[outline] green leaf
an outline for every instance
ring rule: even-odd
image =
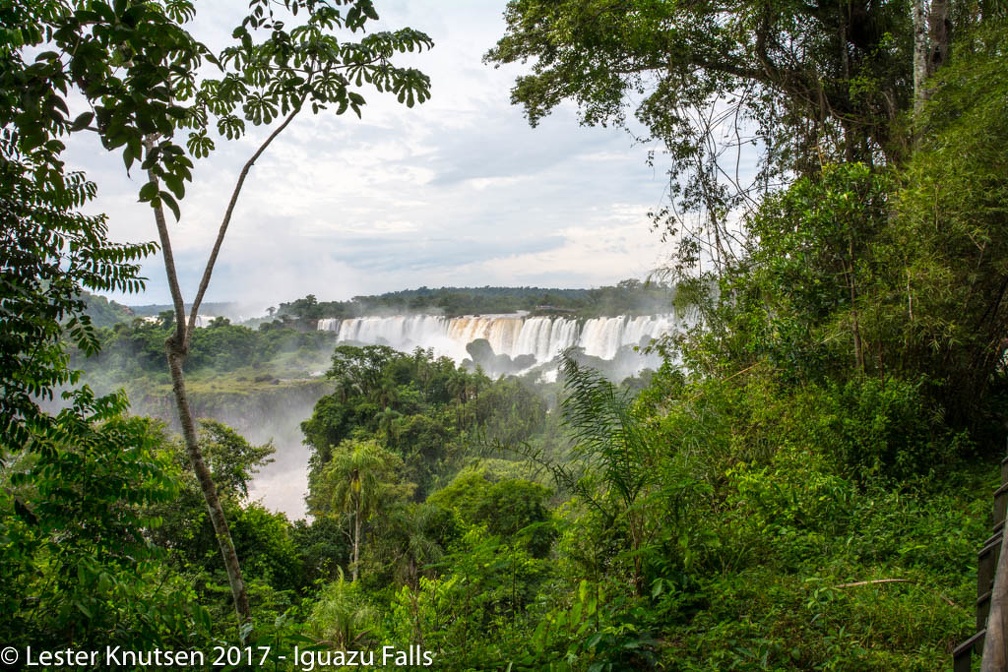
[[[93,121],[95,116],[93,112],[89,111],[81,114],[73,121],[70,128],[71,132],[74,132],[82,130],[88,127]]]
[[[172,195],[162,190],[159,194],[160,201],[171,210],[175,217],[176,221],[180,221],[180,209],[179,205]]]
[[[158,195],[158,185],[154,182],[146,182],[141,188],[139,192],[139,202],[150,202]]]
[[[128,172],[138,157],[134,152],[134,147],[130,142],[125,144],[122,155],[125,166]]]
[[[164,181],[166,185],[176,198],[181,199],[184,197],[185,191],[184,183],[182,179],[174,175],[166,175]]]

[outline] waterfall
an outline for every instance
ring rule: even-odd
[[[612,361],[623,348],[645,344],[652,339],[679,331],[683,326],[675,314],[594,318],[581,321],[572,318],[531,316],[519,314],[471,316],[448,318],[426,314],[318,320],[318,329],[337,332],[337,341],[370,344],[383,344],[408,353],[417,347],[433,349],[436,356],[447,356],[459,363],[468,357],[466,345],[480,339],[485,339],[496,354],[513,358],[525,355],[532,355],[538,363],[548,362],[566,349],[575,346],[582,348],[586,355]]]
[[[567,348],[578,345],[580,333],[576,320],[561,318],[534,317],[525,319],[514,349],[516,355],[528,354],[534,356],[538,362],[548,361]]]

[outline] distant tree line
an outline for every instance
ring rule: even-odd
[[[426,287],[368,296],[357,296],[348,301],[318,301],[314,294],[278,306],[276,314],[279,319],[314,320],[329,318],[351,318],[382,313],[435,312],[449,317],[527,311],[536,314],[569,314],[581,317],[613,316],[627,314],[651,314],[671,311],[675,291],[666,285],[647,283],[634,279],[626,279],[614,285],[591,289],[568,289],[529,287],[494,287],[470,288],[448,287],[433,289]]]

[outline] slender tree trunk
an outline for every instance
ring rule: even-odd
[[[950,0],[913,0],[914,58],[914,105],[915,113],[919,112],[923,104],[929,99],[931,92],[925,82],[927,78],[935,74],[947,61],[949,56],[951,37],[949,13],[950,9]]]
[[[641,552],[643,544],[643,522],[639,516],[632,516],[630,521],[631,533],[631,542],[634,555],[634,574],[633,579],[635,596],[644,596],[643,569],[643,559],[641,556]]]
[[[931,0],[930,9],[928,15],[929,41],[928,76],[933,75],[948,61],[951,36],[949,15],[950,5],[949,0]]]
[[[358,495],[358,497],[355,503],[353,543],[351,569],[351,578],[352,582],[357,582],[359,571],[359,555],[361,535],[361,503]]]
[[[913,64],[914,108],[915,114],[919,113],[927,97],[925,84],[928,74],[928,28],[926,14],[925,0],[914,0],[912,5],[914,38]]]
[[[866,371],[866,365],[863,342],[860,330],[859,318],[857,306],[857,296],[854,261],[853,238],[849,238],[848,259],[845,263],[845,272],[850,296],[851,306],[852,332],[853,337],[856,363],[860,373],[864,375]]]
[[[183,366],[188,353],[189,333],[184,305],[179,284],[163,205],[157,204],[154,208],[155,220],[159,236],[166,273],[175,311],[175,332],[166,340],[166,352],[177,409],[190,462],[200,486],[223,558],[240,626],[251,622],[251,613],[246,589],[234,545],[213,478],[202,456],[194,419],[186,390]],[[148,171],[148,179],[156,185],[160,182],[152,171]],[[148,152],[153,148],[154,138],[148,138],[146,143]],[[193,323],[197,310],[193,307]]]
[[[196,476],[205,500],[225,566],[234,602],[235,609],[240,624],[251,623],[251,612],[246,587],[243,579],[239,561],[230,532],[212,475],[204,460],[199,446],[195,423],[186,391],[183,366],[186,355],[180,349],[173,335],[166,343],[167,357],[172,380],[174,394],[190,463]]]
[[[153,208],[168,282],[175,314],[175,331],[166,342],[166,351],[178,413],[189,458],[203,494],[226,569],[243,641],[249,633],[245,626],[253,621],[246,587],[235,548],[212,475],[206,465],[199,445],[195,422],[186,391],[183,367],[188,354],[191,335],[196,326],[199,308],[207,290],[228,227],[244,183],[253,165],[278,135],[284,131],[300,111],[303,98],[293,108],[244,165],[234,188],[190,310],[187,316],[177,274],[163,204],[157,203]],[[144,143],[148,156],[155,148],[158,137],[151,135],[145,138]],[[149,169],[148,178],[160,191],[159,180],[155,172]]]

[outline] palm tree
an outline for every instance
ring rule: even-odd
[[[584,469],[580,475],[562,468],[553,468],[554,476],[581,497],[587,505],[601,515],[607,526],[615,528],[621,522],[625,524],[634,565],[634,586],[639,594],[642,589],[643,572],[641,552],[648,541],[652,521],[648,519],[648,508],[641,503],[656,485],[658,474],[656,441],[649,428],[634,414],[628,393],[620,391],[596,371],[580,366],[567,352],[563,360],[562,370],[568,395],[562,405],[564,422],[574,441],[571,458]]]
[[[409,497],[415,486],[411,483],[402,483],[399,476],[404,466],[402,459],[373,440],[360,440],[348,439],[333,450],[332,457],[325,466],[311,504],[324,513],[338,516],[345,521],[351,544],[351,581],[356,581],[359,575],[361,550],[366,523],[378,512],[392,503]]]
[[[396,421],[403,417],[401,413],[389,407],[385,407],[383,411],[379,412],[375,416],[379,432],[383,434],[385,443],[394,448],[398,448],[400,427]]]
[[[427,503],[416,504],[412,503],[396,510],[391,521],[396,531],[395,535],[392,561],[397,578],[414,590],[419,590],[420,578],[428,566],[441,560],[444,555],[443,540],[455,524],[449,512]]]

